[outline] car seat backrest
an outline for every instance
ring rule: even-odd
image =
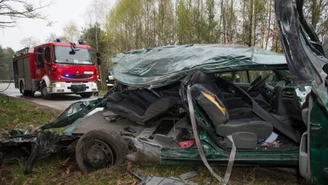
[[[228,122],[229,118],[228,112],[226,108],[222,102],[215,94],[210,91],[202,84],[193,84],[191,88],[191,94],[192,98],[196,100],[197,104],[201,105],[200,106],[206,113],[211,120],[215,127],[216,126],[222,124],[224,124]]]
[[[201,84],[208,90],[213,94],[219,98],[222,103],[226,106],[225,98],[223,94],[215,82],[210,76],[200,71],[198,71],[194,73],[190,80],[192,84]]]
[[[106,109],[107,109],[121,116],[136,122],[139,123],[144,123],[164,113],[171,108],[177,103],[177,99],[174,97],[160,97],[155,100],[151,103],[147,102],[143,100],[135,94],[132,93],[114,92],[108,96],[107,99]]]

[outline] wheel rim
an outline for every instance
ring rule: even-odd
[[[102,141],[97,139],[94,139],[89,141],[85,144],[83,152],[84,158],[84,163],[90,168],[95,169],[99,169],[114,165],[114,156],[112,151],[108,144]]]
[[[47,96],[48,95],[47,88],[46,86],[42,88],[42,92],[43,96]]]

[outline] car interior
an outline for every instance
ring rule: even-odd
[[[180,142],[194,139],[192,132],[188,110],[187,95],[187,89],[189,85],[196,113],[198,127],[206,131],[213,141],[221,148],[229,150],[233,144],[225,136],[232,135],[237,150],[254,151],[296,150],[299,146],[301,135],[307,130],[303,120],[305,112],[300,108],[291,76],[287,70],[245,70],[243,71],[233,71],[207,74],[200,71],[194,72],[183,80],[170,85],[154,89],[137,89],[118,84],[114,92],[108,95],[105,110],[101,113],[107,125],[112,123],[111,129],[127,135],[146,140],[153,143],[168,147],[181,147]],[[265,142],[273,133],[277,135],[272,143]],[[86,122],[90,122],[90,118],[86,118]],[[99,123],[101,120],[94,121]]]
[[[269,84],[265,82],[271,74],[260,78],[256,78],[247,88],[247,90],[243,90],[240,86],[228,80],[217,75],[210,75],[200,72],[196,72],[191,78],[190,82],[191,86],[191,93],[196,105],[203,113],[203,118],[206,119],[214,125],[216,134],[222,136],[232,135],[237,149],[250,149],[254,148],[261,149],[261,142],[265,141],[273,132],[279,135],[275,146],[271,147],[265,144],[265,150],[272,149],[289,149],[297,147],[300,141],[301,135],[307,128],[302,120],[302,111],[293,107],[299,107],[294,87],[290,86],[287,88],[282,87],[283,82],[277,82]],[[277,88],[293,89],[291,96],[284,96],[278,93],[284,92]],[[219,142],[224,146],[231,147],[230,140],[224,139]],[[283,110],[277,110],[276,105],[277,102],[282,104]],[[222,120],[222,113],[224,113],[226,118]],[[252,91],[253,97],[249,94],[250,90]],[[287,112],[292,108],[291,113]],[[275,84],[274,88],[271,84]],[[211,96],[215,101],[211,100]],[[270,94],[275,95],[270,97]],[[212,102],[219,102],[217,104]]]

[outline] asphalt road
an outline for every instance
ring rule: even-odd
[[[85,100],[99,98],[93,96],[90,98],[82,98],[78,95],[71,94],[67,95],[59,95],[55,96],[52,100],[47,100],[43,99],[40,92],[36,92],[34,96],[35,97],[26,97],[21,95],[23,94],[20,94],[19,89],[14,88],[14,84],[10,84],[8,89],[3,92],[2,91],[7,88],[8,84],[9,83],[0,83],[0,93],[4,94],[8,96],[19,98],[38,104],[45,106],[46,106],[62,111],[66,109],[68,107],[73,103],[81,100]]]

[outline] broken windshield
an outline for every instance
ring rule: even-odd
[[[58,63],[78,64],[93,64],[93,63],[90,50],[89,49],[81,48],[76,48],[76,49],[73,55],[72,52],[73,54],[71,47],[65,46],[55,46],[55,62]]]

